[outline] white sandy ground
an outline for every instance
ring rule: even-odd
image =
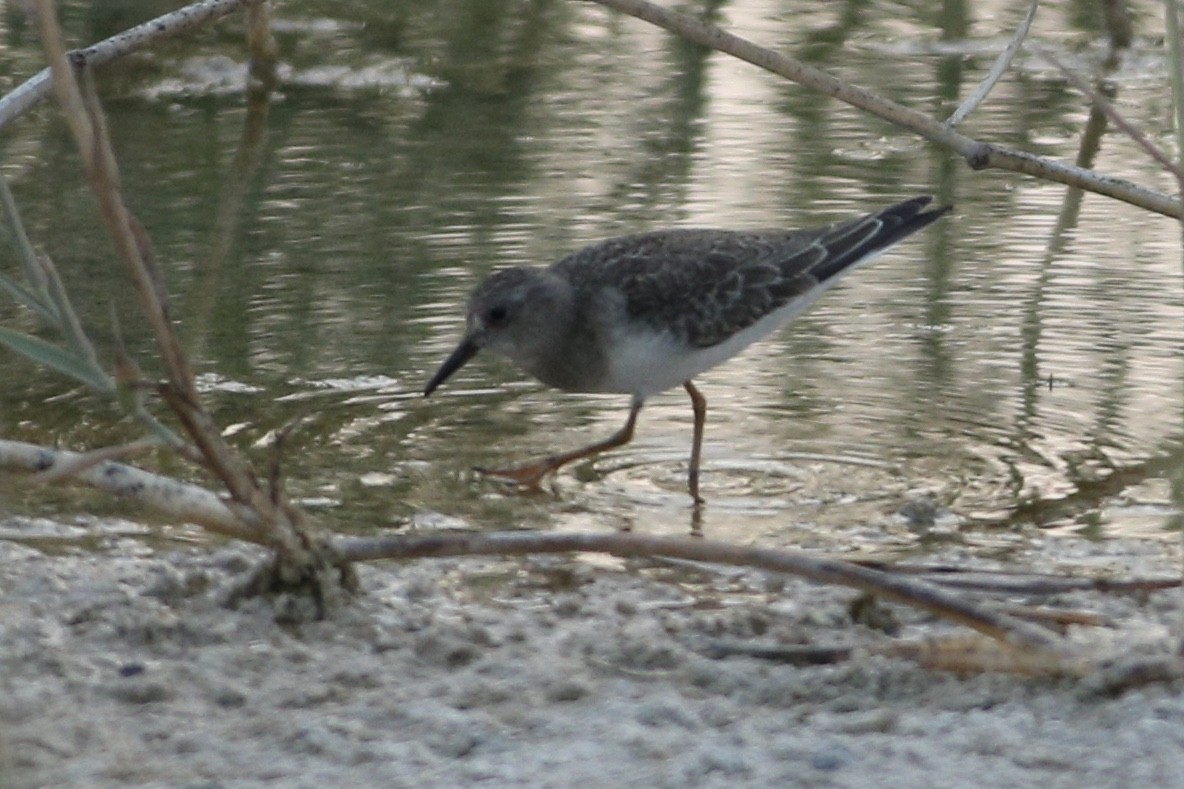
[[[361,568],[362,595],[330,620],[292,627],[275,624],[274,601],[255,599],[227,609],[227,593],[260,556],[251,548],[198,546],[155,550],[139,539],[115,539],[86,552],[0,540],[0,786],[8,787],[244,787],[601,786],[1067,787],[1184,786],[1184,695],[1179,685],[1154,683],[1113,696],[1098,692],[1103,674],[1082,680],[1040,680],[997,674],[962,677],[923,669],[902,660],[865,656],[837,665],[804,668],[747,657],[711,658],[705,646],[723,641],[769,645],[882,643],[889,637],[851,622],[847,607],[854,593],[746,572],[718,575],[639,564],[554,557],[507,561],[483,559],[384,563]],[[1083,649],[1133,656],[1170,653],[1169,625],[1179,614],[1179,591],[1137,598],[1081,593],[1038,602],[1103,613],[1114,625],[1073,632]],[[1084,563],[1112,564],[1141,551],[1143,571],[1167,571],[1178,564],[1170,544],[1081,542],[1075,549]],[[893,606],[905,638],[937,632],[922,615]],[[3,533],[20,533],[22,522],[9,520]]]

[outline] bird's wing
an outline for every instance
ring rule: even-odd
[[[661,259],[665,265],[653,265],[649,257],[622,262],[625,272],[617,277],[626,295],[626,310],[632,318],[670,329],[696,347],[708,347],[717,344],[795,298],[806,294],[815,281],[805,273],[819,261],[821,249],[812,245],[811,233],[715,233],[671,235],[661,240]]]
[[[875,213],[820,228],[806,230],[745,232],[689,229],[660,231],[610,239],[576,252],[554,265],[580,283],[578,289],[590,295],[606,287],[619,289],[624,296],[626,313],[631,319],[674,332],[696,347],[711,347],[796,299],[809,299],[855,265],[928,224],[946,210],[921,212],[930,199],[922,197],[900,203]]]

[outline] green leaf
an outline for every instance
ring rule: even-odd
[[[0,174],[0,204],[12,235],[11,240],[24,267],[26,278],[36,291],[46,293],[46,285],[40,264],[29,240],[14,199],[8,186],[7,179]]]
[[[53,345],[38,338],[0,327],[0,343],[31,360],[64,374],[100,392],[110,393],[115,390],[115,382],[101,370],[97,369],[80,356]]]
[[[7,183],[7,179],[0,173],[0,206],[9,226],[11,240],[24,269],[27,280],[32,284],[32,289],[27,288],[8,276],[0,275],[0,284],[15,300],[36,312],[52,324],[56,325],[60,323],[59,315],[54,305],[47,300],[46,282],[40,263],[28,239],[15,202]]]
[[[53,324],[58,322],[57,317],[52,308],[44,303],[34,294],[16,281],[5,275],[0,274],[0,288],[7,290],[14,300],[37,313],[44,319]]]

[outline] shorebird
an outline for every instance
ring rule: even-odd
[[[798,230],[733,231],[708,229],[670,229],[608,239],[578,250],[546,268],[517,267],[496,271],[475,290],[468,304],[465,332],[458,346],[431,378],[423,394],[428,396],[483,348],[506,357],[542,383],[567,392],[620,393],[632,396],[625,426],[605,440],[517,467],[478,471],[529,487],[568,463],[624,445],[632,439],[637,418],[647,397],[681,384],[690,396],[694,417],[687,489],[699,504],[699,471],[707,402],[691,380],[791,321],[844,275],[865,265],[891,247],[947,213],[949,206],[927,210],[932,198],[921,195],[869,214],[817,228]]]

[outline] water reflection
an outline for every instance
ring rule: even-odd
[[[702,378],[710,409],[704,455],[702,529],[716,537],[867,551],[918,544],[902,506],[920,498],[972,522],[1014,525],[1024,519],[1058,529],[1149,533],[1179,522],[1182,311],[1178,231],[1172,223],[1112,202],[1004,174],[971,172],[951,157],[796,86],[585,4],[540,2],[512,5],[472,2],[355,5],[340,25],[313,24],[345,12],[327,4],[284,9],[283,43],[295,70],[323,67],[327,50],[350,69],[414,75],[390,86],[294,80],[270,106],[251,105],[238,95],[153,94],[152,87],[175,75],[168,63],[124,71],[105,85],[127,190],[166,262],[181,326],[203,372],[220,376],[210,390],[217,417],[258,460],[272,431],[302,417],[284,461],[293,488],[345,529],[412,522],[423,529],[455,517],[490,527],[619,528],[682,534],[692,523],[684,486],[691,418],[681,391],[653,398],[641,416],[635,444],[562,473],[547,496],[523,497],[471,474],[473,465],[504,465],[607,436],[625,419],[625,398],[569,396],[547,391],[494,360],[476,360],[438,400],[418,397],[427,376],[459,336],[466,293],[495,266],[549,261],[607,235],[666,225],[766,226],[815,224],[926,192],[957,211],[827,296],[792,328]],[[949,2],[933,20],[904,9],[890,23],[857,2],[792,16],[783,3],[713,4],[719,19],[913,106],[946,115],[988,66],[992,53],[958,49],[972,22],[966,4]],[[126,289],[110,289],[110,260],[62,129],[49,112],[14,128],[5,159],[34,236],[61,265],[101,340],[110,306],[130,315]],[[1145,182],[1162,181],[1127,140],[1108,135],[1059,78],[1021,67],[973,118],[975,132]],[[6,357],[16,373],[0,385],[0,435],[92,447],[124,436],[79,395],[57,398],[63,383]],[[1134,78],[1120,82],[1121,97],[1134,122],[1153,129],[1160,84]],[[1092,498],[1106,479],[1130,483],[1161,477],[1171,483],[1143,488],[1132,505]],[[27,40],[8,40],[9,64],[30,63]],[[151,348],[134,325],[124,328],[142,359]],[[2,303],[0,321],[27,321]]]

